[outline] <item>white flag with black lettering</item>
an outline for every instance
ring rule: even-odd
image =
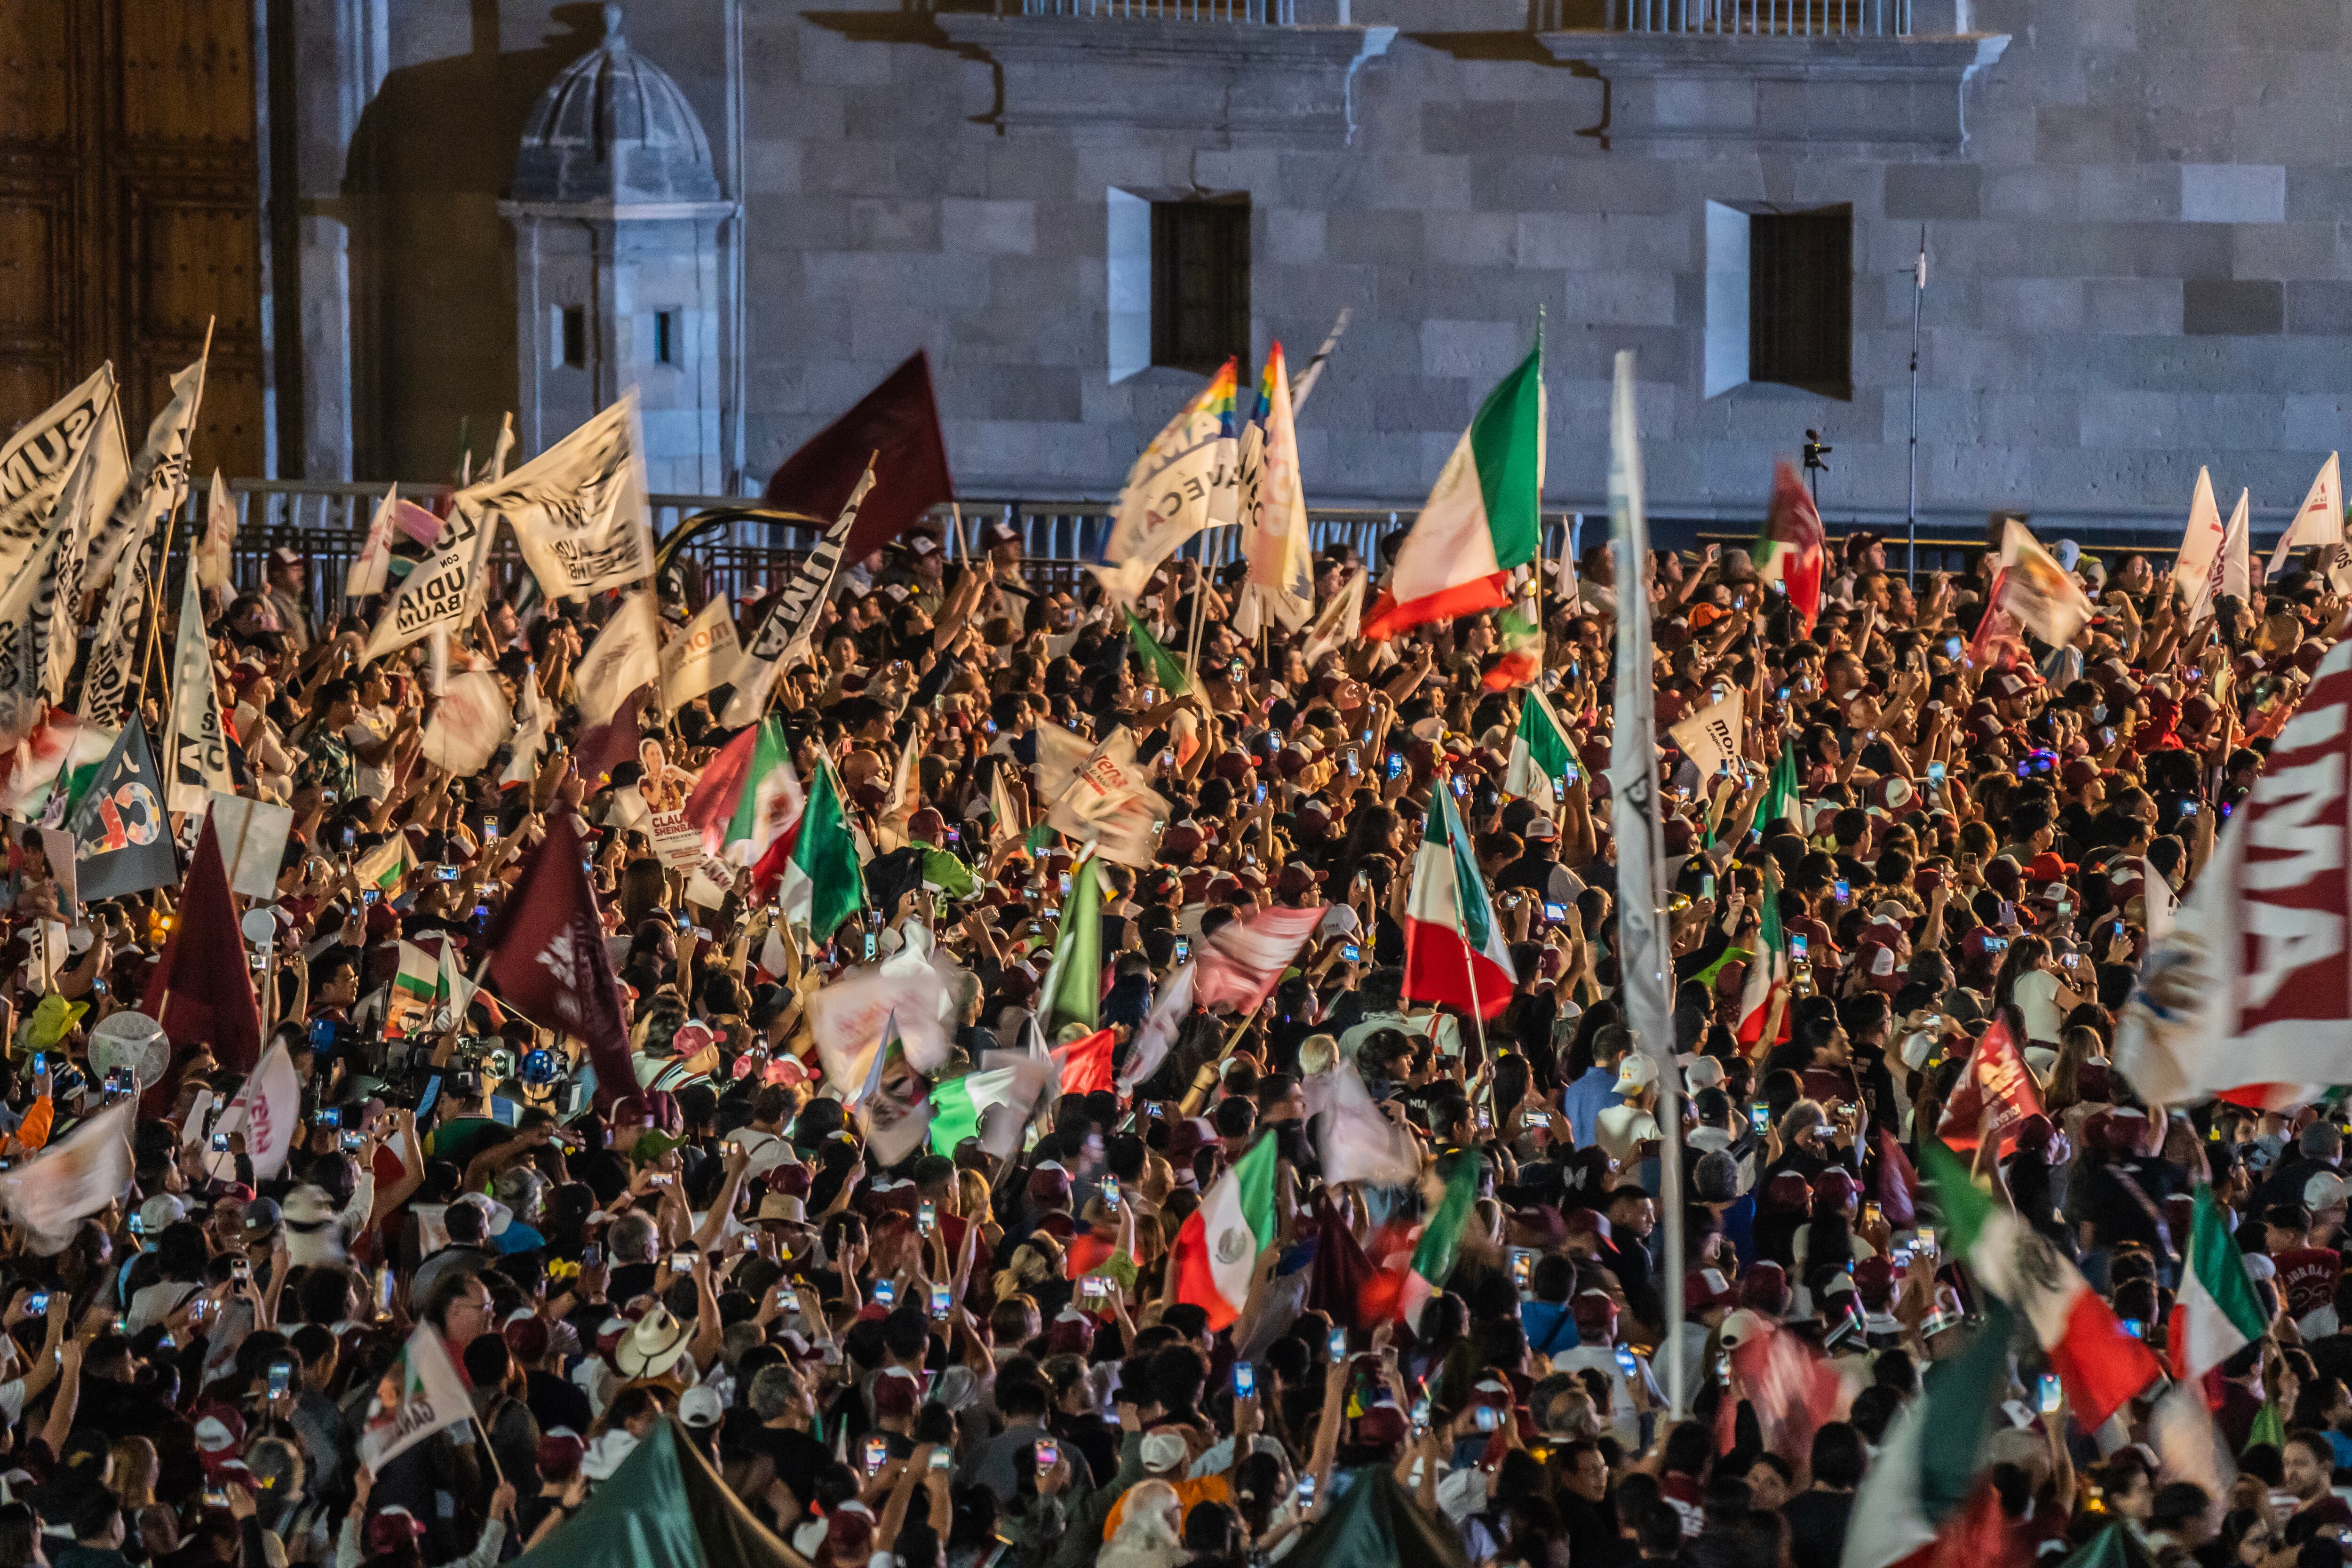
[[[480,602],[488,552],[495,532],[496,515],[468,500],[477,492],[468,489],[457,497],[435,552],[409,574],[374,629],[362,654],[362,664],[410,646],[436,629],[456,629],[470,618]]]
[[[190,478],[190,446],[205,388],[207,360],[201,358],[171,378],[172,397],[152,421],[141,451],[128,468],[127,483],[113,504],[100,514],[104,520],[95,531],[88,552],[93,581],[110,577],[124,549],[151,539],[163,520],[176,510],[187,496]]]
[[[1702,781],[1712,779],[1727,762],[1738,758],[1743,732],[1743,693],[1734,687],[1720,700],[1697,711],[1668,729],[1667,734],[1696,769]]]
[[[23,426],[0,448],[0,585],[12,583],[49,535],[58,500],[76,463],[104,426],[117,395],[111,364],[105,365],[56,404]],[[103,499],[109,476],[103,469],[94,477],[94,500]],[[101,448],[101,462],[116,461]]]
[[[184,574],[172,679],[173,720],[167,737],[163,772],[169,783],[168,811],[198,813],[207,807],[211,791],[236,793],[195,573]]]
[[[143,542],[139,548],[124,550],[105,586],[84,668],[76,712],[83,721],[110,728],[118,726],[139,652],[137,644],[152,581],[151,551]],[[99,581],[85,564],[85,584]]]
[[[716,595],[660,651],[665,706],[674,710],[728,680],[740,659],[740,647],[729,602],[723,594]]]
[[[605,723],[631,693],[642,686],[658,683],[661,677],[656,610],[653,594],[642,591],[627,596],[585,653],[573,677],[584,728]]]
[[[91,536],[100,520],[98,488],[102,481],[101,437],[86,444],[58,496],[48,530],[31,558],[0,596],[0,742],[12,744],[32,731],[51,703],[60,701],[78,650],[83,572]],[[112,415],[101,416],[101,428]]]
[[[870,462],[844,509],[805,560],[738,662],[731,677],[734,691],[720,721],[727,727],[739,728],[755,721],[765,708],[774,682],[795,648],[808,643],[840,565],[843,550],[875,475]]]
[[[468,490],[478,507],[508,519],[526,562],[549,597],[582,599],[604,589],[625,587],[652,576],[655,556],[649,520],[637,392],[634,389],[523,467]]]

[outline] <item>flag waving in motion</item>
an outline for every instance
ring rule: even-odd
[[[1454,808],[1450,791],[1442,784],[1432,792],[1432,805],[1415,860],[1405,927],[1406,955],[1403,996],[1473,1011],[1489,1019],[1505,1008],[1516,985],[1516,973],[1502,930],[1494,915],[1466,829]]]
[[[1182,1227],[1172,1247],[1179,1300],[1202,1307],[1212,1333],[1232,1324],[1244,1307],[1258,1255],[1277,1234],[1275,1200],[1277,1140],[1264,1134],[1212,1188]]]
[[[1459,441],[1396,559],[1393,572],[1362,627],[1363,637],[1381,640],[1412,627],[1509,604],[1509,572],[1535,561],[1539,539],[1538,506],[1543,479],[1545,401],[1539,342],[1524,362],[1490,393]]]

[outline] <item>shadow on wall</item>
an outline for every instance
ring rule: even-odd
[[[516,151],[532,106],[555,76],[604,38],[603,5],[562,3],[547,8],[551,27],[537,48],[500,52],[498,0],[469,0],[474,47],[467,54],[392,70],[363,113],[347,155],[342,191],[352,222],[351,265],[354,345],[354,475],[434,480],[454,477],[463,447],[472,447],[478,470],[488,455],[502,414],[517,405],[514,237],[496,207],[510,185]]]

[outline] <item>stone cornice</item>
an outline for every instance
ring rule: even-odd
[[[1538,40],[1558,62],[1591,70],[1610,86],[1608,121],[1597,132],[1612,145],[1629,144],[1653,153],[1711,156],[1729,143],[1794,154],[1909,158],[1958,155],[1967,142],[1962,89],[1970,77],[1999,59],[2011,39],[2003,33],[1899,37],[1822,37],[1649,32],[1561,31],[1538,34]]]
[[[957,45],[983,54],[1003,74],[998,123],[1009,128],[1177,132],[1236,142],[1346,141],[1353,134],[1352,80],[1357,69],[1385,53],[1397,33],[1395,27],[1345,25],[1279,26],[1234,22],[1131,20],[1097,17],[1012,16],[941,12],[938,26]]]

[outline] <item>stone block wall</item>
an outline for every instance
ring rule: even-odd
[[[1754,89],[1756,134],[1662,135],[1713,116],[1717,89],[1650,81],[1638,93],[1538,45],[1522,5],[1352,0],[1353,23],[1397,30],[1347,81],[1348,131],[1265,132],[1283,117],[1230,96],[1283,89],[1248,72],[1198,83],[1171,69],[1124,92],[1140,125],[1118,125],[1081,82],[1089,120],[1038,124],[1042,75],[992,59],[951,18],[893,5],[757,0],[743,8],[744,166],[721,177],[747,199],[748,458],[761,473],[919,346],[931,353],[959,484],[970,493],[1102,498],[1197,380],[1165,369],[1109,379],[1108,193],[1247,194],[1253,204],[1253,353],[1278,338],[1298,363],[1347,306],[1354,323],[1299,422],[1309,502],[1416,505],[1480,396],[1545,321],[1551,398],[1549,491],[1563,505],[1601,497],[1610,361],[1636,349],[1651,493],[1657,507],[1753,515],[1775,457],[1792,457],[1809,426],[1836,447],[1821,489],[1825,512],[1902,510],[1909,426],[1910,268],[1924,224],[1932,258],[1922,312],[1919,475],[1924,506],[1953,524],[1990,505],[2021,504],[2048,515],[2181,515],[2199,465],[2273,512],[2294,506],[2326,452],[2342,444],[2352,379],[2352,58],[2341,6],[2320,0],[1972,0],[1951,25],[2011,41],[1964,89],[1965,148],[1875,142],[1817,88]],[[1846,402],[1764,384],[1705,395],[1709,202],[1748,210],[1850,205],[1854,230],[1854,395]],[[559,69],[573,7],[388,0],[395,50],[499,51],[520,72]],[[728,59],[715,3],[638,0],[628,32],[680,81],[720,144]],[[474,348],[402,320],[405,360],[353,372],[387,393],[420,383],[420,355],[462,380]],[[476,271],[486,292],[512,288],[503,238],[470,216],[436,272]],[[1934,89],[1879,96],[1874,116],[1933,110]],[[445,57],[394,61],[437,80],[474,80]]]

